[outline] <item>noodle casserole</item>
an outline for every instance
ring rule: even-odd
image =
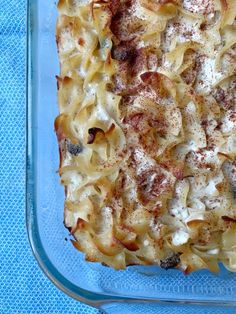
[[[60,64],[60,74],[57,78],[59,114],[55,121],[55,128],[59,142],[60,158],[59,172],[65,191],[64,223],[73,236],[73,245],[84,253],[88,261],[100,262],[116,269],[123,269],[130,265],[158,265],[163,268],[177,268],[186,273],[205,268],[213,272],[219,271],[219,261],[230,271],[236,271],[236,70],[236,0],[59,0],[58,7],[59,13],[56,34]]]

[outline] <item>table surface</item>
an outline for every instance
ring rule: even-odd
[[[0,96],[0,115],[1,119],[0,134],[0,156],[1,164],[0,169],[1,203],[0,264],[0,313],[64,313],[98,313],[98,310],[73,300],[57,289],[45,276],[39,268],[31,252],[27,237],[25,223],[25,127],[26,103],[26,0],[0,0]]]
[[[56,288],[45,276],[39,268],[31,252],[27,237],[25,223],[25,128],[26,104],[26,0],[0,0],[0,108],[0,116],[1,120],[0,133],[0,185],[1,189],[0,196],[1,219],[0,248],[0,313],[48,313],[52,314],[61,313],[100,313],[95,309],[70,298]],[[178,307],[169,305],[159,306],[158,313],[194,313],[185,306]],[[133,306],[122,308],[122,313],[142,313]],[[236,310],[230,309],[226,313],[236,313]],[[157,312],[150,309],[146,313]],[[216,313],[214,308],[211,313]],[[203,312],[199,308],[198,313]]]

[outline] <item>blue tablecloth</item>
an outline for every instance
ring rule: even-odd
[[[1,121],[0,130],[0,186],[1,190],[0,195],[0,298],[0,313],[51,313],[55,314],[80,313],[99,313],[96,309],[91,308],[68,297],[56,288],[42,273],[32,255],[28,242],[25,224],[25,128],[26,104],[26,0],[0,0],[0,117]]]
[[[0,211],[0,313],[48,313],[53,314],[60,313],[64,314],[83,313],[99,313],[97,310],[69,298],[56,288],[42,273],[32,255],[27,238],[25,224],[25,128],[26,106],[26,0],[0,0],[0,116],[1,120],[0,135]],[[151,305],[146,313],[192,313],[197,311],[184,306],[174,307],[163,305],[154,310]],[[123,305],[119,312],[126,313],[145,313],[133,305]],[[224,313],[218,309],[212,309],[212,313]],[[227,313],[236,313],[231,308]]]

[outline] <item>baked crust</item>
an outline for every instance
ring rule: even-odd
[[[54,122],[59,144],[60,156],[59,173],[66,192],[65,205],[65,225],[74,237],[73,245],[86,254],[86,260],[100,262],[118,269],[123,269],[128,265],[144,265],[157,264],[165,268],[176,267],[187,273],[204,268],[217,272],[219,260],[231,271],[236,271],[236,202],[232,191],[236,183],[236,76],[236,26],[235,22],[236,4],[235,0],[108,0],[88,2],[84,1],[60,0],[58,4],[57,41],[61,72],[57,78],[58,90],[59,115]]]

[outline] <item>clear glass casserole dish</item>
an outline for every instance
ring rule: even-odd
[[[55,1],[29,1],[28,8],[28,114],[27,171],[27,208],[26,219],[29,238],[33,252],[40,266],[52,282],[59,288],[72,297],[91,305],[112,313],[119,313],[125,309],[123,302],[136,303],[145,311],[156,313],[160,308],[158,303],[162,302],[183,303],[206,305],[228,306],[233,311],[232,307],[236,307],[236,276],[223,269],[219,275],[212,274],[208,271],[200,271],[187,276],[176,270],[165,271],[153,266],[146,267],[136,266],[130,267],[124,271],[118,271],[96,264],[92,264],[85,261],[83,255],[77,251],[67,239],[68,232],[63,223],[64,190],[59,183],[59,177],[57,173],[59,158],[57,141],[54,129],[54,120],[57,114],[56,84],[55,75],[59,73],[57,52],[55,38],[55,28],[57,13]],[[130,313],[137,311],[130,306]]]

